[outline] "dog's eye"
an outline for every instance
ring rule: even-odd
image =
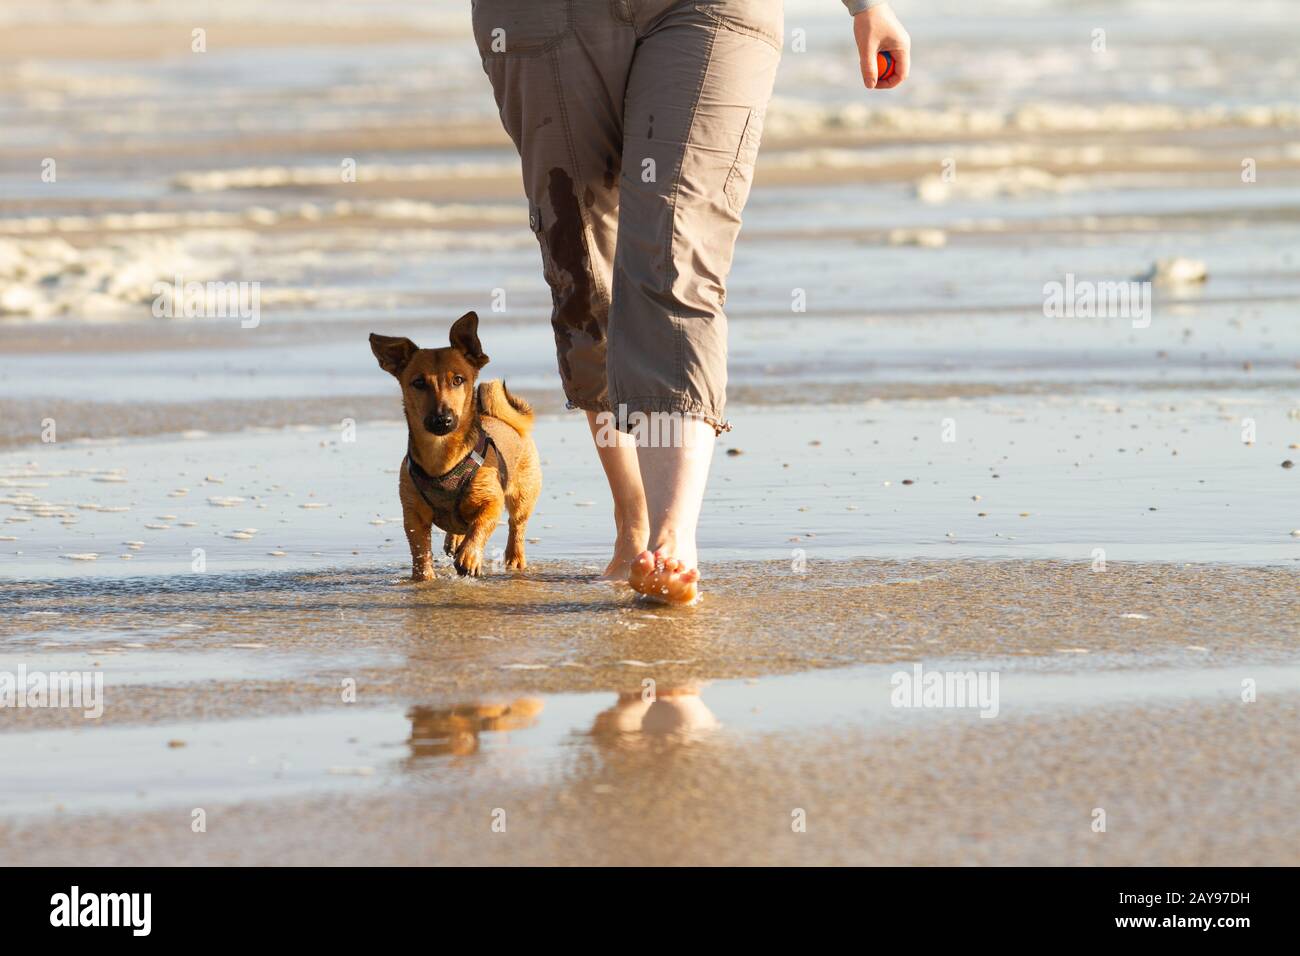
[[[465,380],[462,376],[458,375],[454,375],[452,379],[452,385],[458,387],[464,384]]]
[[[412,380],[411,385],[418,390],[425,390],[428,388],[428,384],[424,376],[420,376]]]

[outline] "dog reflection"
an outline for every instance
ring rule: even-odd
[[[449,708],[413,707],[407,715],[411,722],[411,732],[408,742],[411,758],[438,756],[464,756],[476,753],[480,750],[480,736],[485,732],[520,730],[532,726],[544,703],[537,698],[520,698],[508,703],[465,704]]]

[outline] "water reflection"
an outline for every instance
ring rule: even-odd
[[[646,738],[670,738],[684,742],[689,742],[717,728],[720,722],[700,697],[701,685],[619,692],[616,703],[597,715],[590,734],[599,742],[622,747],[634,747],[646,742]]]
[[[539,698],[523,697],[508,703],[487,703],[459,705],[449,708],[414,707],[406,714],[412,724],[408,742],[412,758],[435,756],[466,756],[480,751],[482,733],[525,729],[535,725],[537,716],[545,705]]]
[[[620,691],[611,705],[591,716],[595,708],[590,695],[560,695],[552,701],[558,705],[541,733],[529,735],[527,743],[544,750],[570,735],[589,736],[602,746],[633,750],[653,740],[689,743],[721,726],[718,719],[700,697],[701,686],[693,685],[668,688]],[[491,747],[490,733],[538,729],[545,703],[537,697],[521,697],[508,702],[482,702],[443,707],[414,706],[406,712],[411,728],[407,739],[410,759],[446,756],[473,756]]]

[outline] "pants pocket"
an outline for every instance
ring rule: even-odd
[[[537,56],[552,49],[574,30],[572,0],[472,0],[472,23],[474,36],[480,55],[486,59],[490,57]]]
[[[695,0],[695,9],[733,31],[761,39],[779,52],[783,49],[784,33],[783,0]]]
[[[539,244],[543,268],[543,275],[554,297],[560,288],[560,276],[551,254],[541,206],[530,202],[529,226]]]
[[[760,144],[762,127],[765,110],[758,108],[749,110],[736,155],[725,182],[724,191],[730,208],[738,214],[745,206],[751,185]]]

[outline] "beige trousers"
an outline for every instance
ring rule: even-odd
[[[783,42],[782,0],[473,0],[473,31],[504,125],[521,155],[524,186],[553,301],[552,320],[563,387],[571,407],[619,414],[674,412],[701,417],[720,429],[725,425],[726,355],[725,287]]]

